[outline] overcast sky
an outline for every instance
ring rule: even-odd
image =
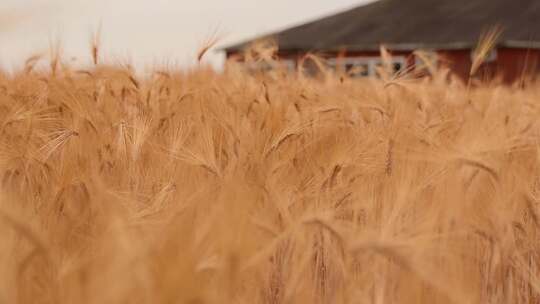
[[[12,66],[20,64],[25,59],[37,53],[47,53],[51,40],[61,39],[66,57],[76,57],[77,62],[89,61],[89,43],[92,30],[102,23],[102,47],[108,60],[122,60],[130,58],[139,66],[147,66],[155,63],[159,64],[166,60],[184,65],[193,62],[197,49],[216,32],[222,38],[221,45],[227,44],[300,23],[362,4],[370,0],[194,0],[13,0],[0,0],[0,64]],[[223,58],[213,51],[207,59],[217,66]]]

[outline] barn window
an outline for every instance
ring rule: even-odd
[[[284,69],[288,72],[294,72],[296,65],[296,61],[293,59],[281,59],[275,62],[263,61],[259,61],[251,63],[248,63],[245,65],[249,71],[254,72],[268,72],[277,68],[280,69]]]
[[[395,74],[402,70],[406,65],[406,61],[404,57],[392,57],[390,64],[391,68],[392,68],[391,72]],[[371,70],[370,75],[373,76],[377,76],[378,74],[378,68],[380,68],[384,66],[383,60],[380,58],[373,58],[371,62]]]
[[[358,64],[352,63],[348,63],[344,65],[345,69],[344,68],[345,73],[351,77],[362,77],[369,76],[369,65],[366,63],[356,63]]]
[[[379,57],[347,57],[338,59],[333,58],[328,60],[330,67],[336,70],[341,70],[351,77],[355,78],[371,76],[371,77],[378,76],[377,67],[383,66],[383,60]],[[406,67],[406,61],[404,57],[400,56],[394,56],[391,60],[391,64],[394,74]]]

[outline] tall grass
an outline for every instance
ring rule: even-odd
[[[147,78],[137,77],[130,68],[106,65],[99,59],[98,34],[92,41],[93,68],[78,72],[63,66],[57,48],[49,72],[33,68],[38,57],[32,58],[20,73],[0,75],[0,303],[467,303],[535,303],[540,301],[539,258],[540,166],[538,85],[522,89],[490,85],[471,88],[461,82],[448,82],[431,67],[433,78],[401,81],[402,77],[356,80],[326,72],[321,80],[305,76],[302,68],[291,74],[278,69],[264,74],[245,73],[242,66],[230,61],[224,73],[216,73],[202,65],[190,72],[160,71]]]

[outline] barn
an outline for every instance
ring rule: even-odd
[[[468,78],[472,62],[472,55],[482,34],[494,27],[501,28],[501,33],[495,46],[482,66],[483,75],[498,76],[507,82],[533,77],[540,71],[540,0],[380,0],[336,14],[230,46],[225,48],[227,57],[240,56],[247,45],[257,40],[271,38],[278,42],[279,48],[277,55],[292,67],[307,53],[316,53],[325,57],[331,62],[338,57],[344,59],[338,61],[346,70],[360,71],[353,76],[361,77],[375,75],[377,66],[381,61],[379,49],[382,44],[392,53],[395,70],[413,66],[420,60],[414,52],[418,49],[433,55],[438,65],[446,67],[454,74],[464,79]]]

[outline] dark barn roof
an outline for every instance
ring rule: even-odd
[[[499,41],[499,46],[526,48],[540,48],[540,0],[381,0],[279,32],[257,38],[276,38],[281,51],[304,51],[309,50],[324,51],[341,50],[358,51],[377,50],[382,43],[392,50],[412,50],[421,48],[442,49],[466,49],[476,45],[481,34],[490,28],[497,25],[501,26],[503,31]],[[229,52],[239,51],[253,41],[249,41],[225,48]]]

